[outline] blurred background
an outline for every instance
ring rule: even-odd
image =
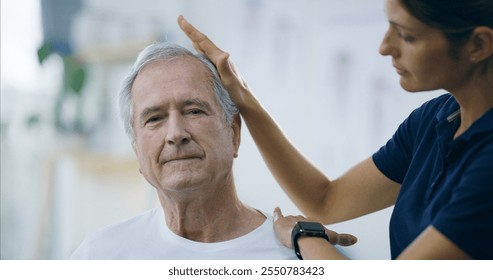
[[[139,174],[136,161],[118,115],[115,96],[123,77],[139,51],[152,42],[165,39],[192,48],[176,23],[177,15],[182,14],[230,54],[250,87],[299,149],[331,178],[337,177],[354,164],[369,156],[385,143],[412,109],[442,92],[414,94],[404,92],[399,86],[399,79],[388,58],[378,55],[378,46],[387,26],[383,0],[268,0],[40,0],[6,0],[1,4],[1,259],[66,259],[86,235],[106,225],[123,220],[157,205],[155,192]],[[278,205],[285,214],[300,214],[299,210],[288,200],[266,168],[245,126],[240,154],[234,165],[238,194],[247,204],[269,213]],[[351,233],[359,237],[359,244],[343,250],[349,257],[360,259],[389,259],[388,222],[392,208],[377,213],[332,226],[336,230]]]

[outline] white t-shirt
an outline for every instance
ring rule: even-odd
[[[162,259],[181,260],[185,259],[200,260],[209,260],[270,259],[275,260],[296,259],[294,252],[281,244],[275,236],[272,217],[264,213],[267,218],[263,224],[251,232],[235,239],[222,242],[208,243],[196,242],[177,235],[168,228],[165,222],[164,211],[158,207],[123,222],[109,226],[86,238],[78,248],[72,253],[71,259],[94,259],[98,260],[109,259],[113,260],[118,259],[143,260]]]

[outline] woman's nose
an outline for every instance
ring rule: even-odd
[[[379,53],[384,56],[389,55],[390,55],[390,46],[388,41],[388,37],[389,36],[385,35],[379,47]]]
[[[387,31],[382,39],[381,43],[379,47],[379,53],[384,56],[386,56],[390,55],[394,57],[397,55],[397,49],[394,45],[392,34],[393,31],[392,31],[390,27],[388,31]]]

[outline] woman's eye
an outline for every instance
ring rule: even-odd
[[[402,34],[402,33],[399,32],[397,33],[400,38],[404,41],[409,43],[414,41],[414,37]]]

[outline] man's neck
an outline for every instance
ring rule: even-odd
[[[188,200],[182,198],[178,199],[172,195],[168,195],[158,192],[159,198],[165,214],[167,227],[172,231],[178,235],[188,239],[200,242],[219,242],[233,239],[244,235],[259,227],[265,220],[265,216],[256,210],[243,204],[238,198],[232,186],[214,195],[202,194]]]

